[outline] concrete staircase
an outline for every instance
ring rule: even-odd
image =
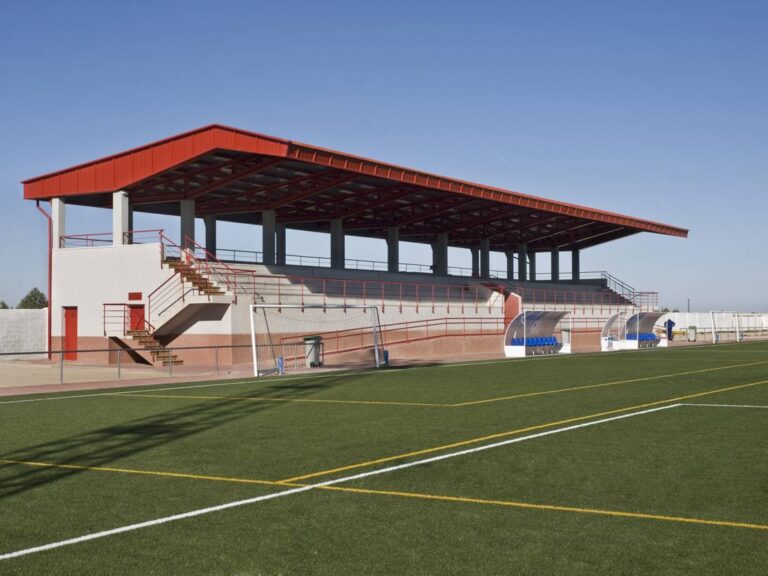
[[[211,280],[199,272],[189,264],[178,260],[165,260],[167,265],[181,276],[183,280],[191,284],[202,294],[209,296],[222,295],[225,293],[222,289],[211,282]]]
[[[183,361],[177,355],[173,354],[161,343],[157,339],[154,335],[147,330],[131,330],[126,333],[134,341],[138,344],[137,348],[144,349],[143,352],[148,352],[151,358],[152,365],[159,363],[164,366],[175,365],[182,365]]]

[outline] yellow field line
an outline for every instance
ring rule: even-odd
[[[540,396],[591,389],[630,383],[712,372],[759,365],[768,364],[768,361],[755,362],[674,373],[628,379],[617,381],[519,394],[514,395],[452,404],[391,401],[376,401],[329,399],[282,398],[251,396],[246,397],[236,396],[180,395],[149,393],[116,393],[116,395],[129,397],[179,399],[222,400],[233,400],[256,401],[313,403],[408,406],[449,408],[470,406],[509,400]]]
[[[284,485],[278,482],[261,480],[254,480],[230,477],[223,477],[181,473],[141,470],[110,467],[77,465],[75,464],[61,464],[32,461],[0,459],[0,463],[18,465],[23,465],[33,467],[105,472],[119,473],[137,475],[165,477],[240,483],[249,484],[255,484],[275,486]]]
[[[613,517],[654,520],[670,522],[761,530],[768,530],[768,525],[731,521],[713,520],[665,515],[546,504],[538,504],[515,501],[440,495],[421,493],[332,486],[317,486],[320,490],[369,495],[379,495],[435,501],[510,507],[524,509],[589,514]],[[86,466],[70,464],[60,464],[0,459],[0,463],[22,465],[35,467],[68,469],[141,475],[246,484],[301,487],[307,485],[252,479],[192,474],[129,469],[123,468]]]
[[[254,396],[245,397],[239,396],[212,396],[190,395],[150,394],[127,393],[120,393],[119,396],[134,397],[176,399],[226,400],[255,401],[284,402],[315,403],[350,404],[377,405],[397,405],[410,406],[433,407],[452,407],[450,404],[384,401],[346,400],[322,399],[258,397]]]
[[[711,520],[696,518],[633,512],[543,504],[537,504],[515,501],[482,499],[478,498],[451,496],[384,490],[377,490],[331,486],[324,486],[324,490],[376,495],[383,495],[428,500],[521,508],[526,509],[578,513],[617,517],[643,519],[672,522],[763,530],[768,531],[768,525],[731,521]]]
[[[768,364],[768,360],[743,364],[731,365],[690,371],[629,379],[617,381],[552,390],[532,392],[502,397],[493,398],[482,400],[471,401],[450,405],[454,407],[462,407],[509,400],[553,394],[574,391],[597,388],[622,384],[660,379],[725,370],[758,365]]]
[[[683,400],[735,390],[768,383],[768,379],[756,382],[734,386],[657,401],[596,413],[551,422],[464,440],[443,445],[395,455],[301,475],[284,479],[284,482],[290,483],[350,470],[421,455],[436,452],[523,433],[605,416],[622,412],[641,409],[662,404],[677,402]]]

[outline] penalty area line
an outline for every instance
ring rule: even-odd
[[[195,510],[124,526],[92,533],[77,537],[28,548],[0,555],[0,561],[7,560],[124,533],[152,527],[190,518],[310,491],[400,470],[513,444],[609,422],[652,413],[679,407],[680,403],[662,406],[545,431],[444,454],[321,482],[292,488],[282,491]],[[277,484],[289,486],[288,482],[277,482]]]

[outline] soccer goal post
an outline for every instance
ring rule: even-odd
[[[317,371],[356,368],[381,367],[383,356],[378,308],[373,306],[337,305],[287,305],[253,304],[250,308],[251,338],[254,373],[256,377],[274,374],[291,374]]]

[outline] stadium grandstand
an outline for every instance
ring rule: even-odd
[[[568,350],[600,350],[601,333],[610,319],[658,311],[658,294],[639,291],[606,272],[582,272],[581,251],[642,232],[686,238],[688,231],[679,227],[440,176],[327,149],[220,125],[212,125],[22,182],[25,194],[49,219],[49,351],[62,351],[67,360],[78,360],[78,349],[106,349],[126,351],[134,362],[162,366],[209,362],[205,348],[228,349],[216,362],[244,365],[256,359],[256,349],[265,348],[275,371],[291,364],[315,367],[388,360],[393,361],[504,354],[504,336],[514,319],[525,330],[527,313],[546,318],[547,333],[510,335],[530,353],[548,352],[568,338]],[[78,205],[112,210],[112,230],[72,235],[66,229],[66,212]],[[286,230],[327,232],[331,257],[286,254]],[[261,228],[260,251],[253,246],[217,246],[217,222],[247,223]],[[388,248],[386,262],[345,258],[345,240],[347,236],[382,239]],[[179,217],[177,230],[134,230],[135,211]],[[399,242],[427,243],[433,252],[431,265],[400,262]],[[466,248],[472,254],[472,268],[453,267],[448,260],[448,247]],[[490,270],[490,251],[502,252],[506,258],[505,270]],[[559,272],[563,251],[571,257],[571,273]],[[195,219],[204,220],[205,238],[195,237]],[[550,273],[537,272],[537,261],[548,257]],[[98,361],[113,362],[115,355],[105,352]],[[50,214],[39,205],[50,201]]]

